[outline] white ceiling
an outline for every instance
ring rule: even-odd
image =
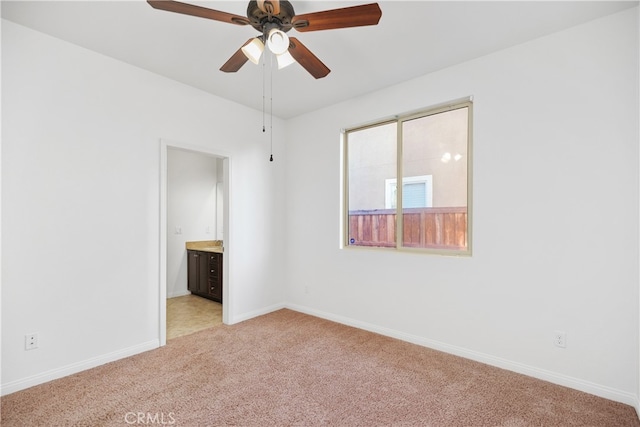
[[[637,5],[638,1],[497,1],[379,1],[383,14],[378,26],[374,26],[300,33],[290,31],[333,71],[326,77],[317,81],[298,64],[273,72],[273,109],[276,116],[289,118],[413,78]],[[9,20],[258,110],[263,108],[263,79],[269,85],[270,78],[263,78],[263,67],[248,62],[236,73],[223,73],[218,69],[244,42],[259,33],[249,26],[240,26],[153,9],[144,0],[116,1],[49,1],[1,1],[2,17]],[[369,3],[373,1],[310,1],[292,0],[295,12],[299,14]],[[248,1],[182,1],[244,16]]]

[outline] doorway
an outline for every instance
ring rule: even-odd
[[[177,313],[190,324],[182,325],[188,328],[198,328],[203,322],[197,317],[210,308],[213,317],[222,318],[222,323],[228,323],[231,296],[229,290],[228,245],[229,203],[229,168],[230,158],[227,154],[162,139],[161,144],[160,262],[159,323],[160,346],[165,345],[167,338],[167,301],[171,302],[171,315]],[[187,288],[187,260],[185,243],[211,241],[220,241],[224,248],[222,275],[223,304],[205,300],[190,294]],[[192,310],[193,318],[184,317]],[[218,305],[213,307],[207,304]]]

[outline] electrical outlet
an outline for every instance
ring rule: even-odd
[[[566,348],[566,333],[563,331],[555,331],[553,337],[555,347],[556,346],[562,348]]]
[[[38,348],[38,334],[36,333],[31,333],[33,334],[29,334],[25,335],[25,350],[30,350]]]

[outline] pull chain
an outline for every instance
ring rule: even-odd
[[[270,109],[269,113],[270,117],[270,150],[271,152],[269,161],[273,163],[273,58],[272,60],[273,55],[269,54],[269,58],[270,88],[269,87],[270,93]],[[266,131],[266,61],[267,51],[262,55],[263,76],[262,99],[262,132],[265,133]]]
[[[265,84],[266,79],[265,75],[266,71],[266,62],[265,55],[263,55],[262,66],[263,70],[262,71],[263,76],[262,99],[262,130],[263,134],[266,130],[265,125],[265,92],[266,82]]]
[[[271,61],[270,68],[270,152],[271,150],[270,158],[270,162],[273,162],[273,55],[270,55],[270,63]]]

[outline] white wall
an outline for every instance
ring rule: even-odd
[[[384,333],[637,405],[639,356],[638,351],[638,13],[636,8],[409,81],[287,122],[287,220],[289,232],[287,236],[287,304],[299,310]],[[460,258],[363,249],[340,249],[340,129],[469,96],[474,96],[473,256]],[[554,330],[567,331],[567,348],[554,347],[552,337]]]
[[[231,323],[280,307],[285,297],[291,307],[463,355],[626,402],[638,399],[638,310],[638,11],[631,10],[429,75],[274,126],[276,162],[268,163],[268,143],[245,122],[261,120],[259,113],[5,21],[2,26],[2,394],[156,346],[159,339],[159,137],[230,154],[230,224],[225,255],[230,257]],[[379,251],[339,249],[339,129],[470,95],[474,95],[474,255],[467,259]],[[40,332],[40,349],[24,352],[24,333]],[[556,328],[567,331],[567,349],[552,347],[551,336]],[[288,145],[284,149],[280,132],[286,124]]]
[[[218,175],[217,166],[218,158],[200,153],[177,149],[169,147],[167,161],[167,298],[190,294],[187,288],[187,257],[185,242],[191,241],[216,240],[218,191]]]
[[[268,161],[269,145],[260,129],[261,113],[241,106],[6,21],[2,22],[2,307],[2,393],[6,393],[159,345],[160,246],[159,242],[160,138],[184,143],[207,152],[225,152],[230,158],[230,217],[225,256],[229,258],[230,323],[279,307],[284,299],[282,247],[271,243],[284,234],[284,154],[272,163]],[[40,349],[24,351],[24,334],[39,332]],[[274,120],[274,150],[282,152],[282,121]]]

